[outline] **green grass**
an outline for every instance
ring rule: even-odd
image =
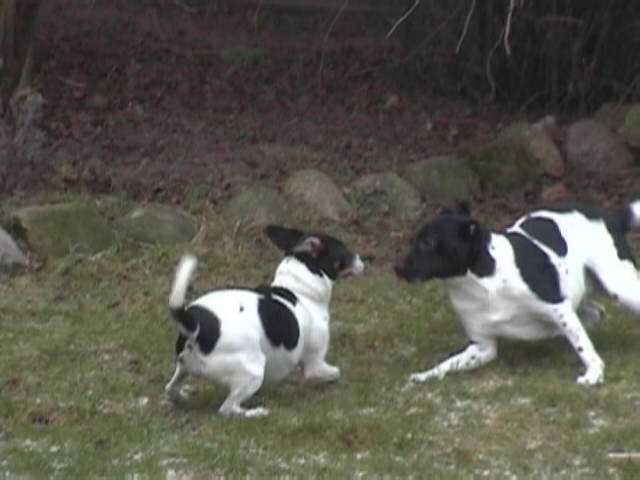
[[[640,451],[640,323],[608,303],[609,319],[591,335],[607,365],[605,386],[588,389],[574,384],[580,368],[577,357],[562,340],[531,344],[504,341],[498,361],[472,374],[451,375],[442,381],[406,388],[409,373],[433,364],[465,342],[442,288],[436,283],[416,286],[399,283],[382,265],[374,265],[364,277],[338,284],[334,295],[330,361],[342,367],[342,379],[334,385],[304,385],[296,378],[260,393],[250,404],[267,406],[273,414],[265,419],[224,419],[215,413],[227,392],[205,381],[189,379],[190,399],[174,408],[163,403],[162,388],[171,376],[176,328],[168,317],[166,303],[171,276],[182,248],[121,246],[96,257],[71,256],[0,284],[0,478],[233,478],[237,477],[348,478],[638,478],[640,465],[610,465],[605,457],[609,450]],[[192,247],[202,260],[195,283],[196,291],[232,284],[255,285],[269,280],[279,255],[262,240],[241,235],[233,240],[222,235]],[[352,244],[366,241],[355,232],[343,232]]]

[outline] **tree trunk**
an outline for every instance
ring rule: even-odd
[[[12,98],[22,87],[28,87],[30,82],[31,56],[34,34],[38,11],[42,0],[0,0],[0,113],[4,113]]]

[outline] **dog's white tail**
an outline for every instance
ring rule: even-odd
[[[197,265],[197,260],[194,255],[186,254],[181,259],[177,267],[169,299],[169,306],[172,311],[182,310],[184,306],[186,294],[194,272]]]

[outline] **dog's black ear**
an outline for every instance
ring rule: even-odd
[[[470,216],[471,214],[471,210],[469,202],[463,200],[458,203],[457,208],[457,213],[464,216]]]
[[[460,232],[460,237],[466,240],[472,240],[476,238],[480,235],[481,229],[480,225],[474,220],[470,219],[463,222],[460,227],[459,234]]]
[[[270,225],[265,228],[265,233],[274,245],[284,252],[287,253],[293,252],[295,247],[299,244],[301,240],[304,236],[304,232],[296,229],[292,229],[280,226]]]
[[[310,236],[305,238],[296,245],[293,250],[293,253],[310,253],[313,257],[317,257],[324,247],[322,240],[316,236]]]

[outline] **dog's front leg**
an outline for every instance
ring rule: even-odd
[[[170,380],[165,387],[165,392],[169,400],[173,402],[176,402],[183,399],[182,392],[181,394],[180,388],[184,380],[188,375],[186,370],[182,363],[181,359],[177,359],[176,364],[176,368],[173,376]]]
[[[337,381],[340,377],[340,368],[329,364],[325,360],[329,345],[330,337],[329,333],[328,322],[323,322],[314,324],[313,334],[309,336],[302,358],[303,371],[305,380],[309,381],[324,382],[330,382]]]
[[[585,367],[585,373],[577,378],[577,383],[583,385],[595,385],[604,382],[604,363],[596,351],[585,329],[569,304],[554,308],[551,314],[553,320],[558,326],[564,335],[569,341],[580,358]]]
[[[448,373],[452,371],[466,371],[478,368],[495,359],[497,355],[497,345],[495,340],[485,340],[481,342],[471,342],[462,351],[451,354],[448,359],[442,362],[432,369],[422,372],[415,373],[410,376],[411,381],[417,383],[422,383],[433,378],[441,379]]]

